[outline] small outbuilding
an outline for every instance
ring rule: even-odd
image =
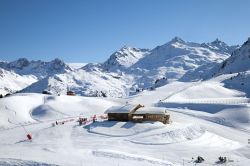
[[[67,91],[67,95],[71,96],[75,96],[75,92],[73,91]]]
[[[127,104],[123,106],[115,106],[111,107],[104,112],[107,114],[108,120],[113,121],[131,121],[135,122],[152,121],[157,121],[161,122],[165,124],[169,123],[170,115],[168,114],[167,113],[165,108],[153,107],[144,107],[143,105],[139,104],[135,105],[131,104]]]

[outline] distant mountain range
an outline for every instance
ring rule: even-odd
[[[40,93],[45,90],[53,94],[66,94],[67,90],[74,90],[76,94],[85,96],[124,97],[134,94],[146,89],[153,90],[153,89],[173,81],[195,81],[208,79],[223,74],[238,73],[247,72],[250,68],[250,40],[246,41],[242,46],[230,46],[223,42],[217,39],[210,43],[201,43],[187,42],[180,38],[176,37],[165,44],[158,46],[153,49],[143,49],[126,46],[115,52],[104,62],[94,64],[92,63],[81,65],[66,64],[58,58],[50,62],[36,61],[30,61],[24,58],[11,62],[0,62],[0,93],[4,94],[9,93],[13,93],[17,91],[28,92],[35,92]]]

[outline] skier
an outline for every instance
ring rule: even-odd
[[[31,142],[32,138],[31,134],[27,134],[28,141],[29,139]]]
[[[97,120],[96,117],[96,115],[94,115],[93,118],[93,123]]]

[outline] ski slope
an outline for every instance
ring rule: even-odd
[[[1,99],[0,100],[0,164],[8,162],[11,165],[36,165],[63,165],[67,166],[84,165],[89,165],[94,166],[105,165],[133,166],[131,165],[146,166],[164,165],[168,166],[183,165],[194,165],[194,160],[198,155],[203,157],[206,161],[201,165],[216,165],[219,156],[225,156],[229,158],[231,162],[226,165],[235,165],[248,166],[250,161],[250,147],[248,143],[250,136],[250,105],[247,103],[203,103],[198,101],[206,100],[229,99],[236,98],[247,99],[244,94],[238,91],[223,88],[222,80],[211,80],[203,82],[192,82],[188,83],[180,82],[174,82],[152,91],[144,91],[137,95],[122,99],[72,96],[62,96],[45,95],[32,93],[22,94],[17,94]],[[170,114],[172,122],[167,125],[157,122],[134,123],[128,122],[115,122],[107,121],[101,118],[107,108],[116,105],[123,105],[128,102],[144,104],[146,106],[158,106],[165,107]],[[85,125],[79,126],[77,122],[79,117],[87,117],[90,121]],[[27,132],[31,134],[33,138],[32,141],[27,141],[26,136]],[[96,114],[98,118],[96,123],[92,123],[91,119]],[[195,103],[182,102],[188,100],[196,100]],[[57,121],[59,125],[51,125]],[[216,85],[215,89],[210,85]]]

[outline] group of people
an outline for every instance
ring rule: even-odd
[[[78,120],[79,125],[86,124],[87,120],[87,118],[81,118],[81,116]]]
[[[79,117],[78,121],[79,125],[84,125],[88,122],[92,121],[93,123],[96,122],[97,118],[97,117],[95,114],[92,118],[91,116],[91,120],[87,121],[89,120],[86,118]]]
[[[223,163],[227,162],[227,158],[225,157],[220,156],[219,158],[218,158],[220,163]]]
[[[97,118],[97,116],[95,115],[92,117],[91,118],[89,121],[87,118],[78,117],[80,118],[76,121],[80,124],[78,125],[85,125],[87,123],[92,121],[93,123],[96,122]],[[69,121],[64,121],[60,122],[56,121],[55,123],[52,123],[52,127],[55,127],[57,125],[62,125],[66,122],[67,122]],[[74,119],[69,120],[71,121]]]
[[[219,161],[216,163],[226,163],[227,161],[227,157],[223,157],[222,156],[218,157],[218,159]],[[201,163],[205,161],[205,159],[203,157],[199,156],[198,156],[196,160],[193,162],[197,163]],[[192,156],[192,161],[194,159]]]

